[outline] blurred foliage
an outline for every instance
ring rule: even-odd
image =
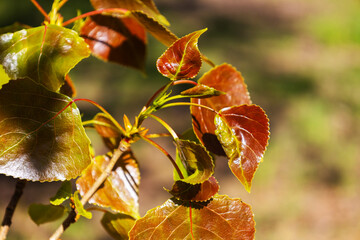
[[[158,7],[171,23],[171,29],[179,36],[207,27],[207,31],[199,42],[199,49],[217,64],[228,62],[241,71],[247,83],[253,102],[263,107],[269,115],[271,134],[270,145],[253,183],[252,192],[249,196],[230,174],[225,161],[218,159],[217,168],[223,170],[220,178],[221,190],[233,197],[242,196],[244,202],[252,205],[257,223],[256,238],[269,240],[282,239],[351,240],[360,239],[360,205],[360,187],[358,183],[360,172],[360,56],[360,2],[356,0],[335,1],[317,0],[298,1],[294,0],[189,0],[178,1],[156,0]],[[79,97],[84,97],[97,101],[119,119],[125,113],[130,117],[137,113],[156,89],[166,82],[156,70],[155,61],[166,48],[150,38],[146,67],[147,77],[131,69],[112,64],[105,64],[94,58],[83,60],[70,74],[77,87]],[[171,181],[172,175],[171,166],[164,164],[164,170],[154,166],[167,161],[140,143],[137,148],[144,150],[137,156],[144,171],[143,178],[148,179],[158,175],[161,180],[144,180],[140,188],[140,198],[153,200],[146,203],[142,213],[154,206],[162,203],[169,196],[162,188],[161,181]],[[3,0],[0,4],[0,25],[5,26],[17,21],[33,26],[41,24],[42,18],[28,0],[15,1]],[[92,8],[86,0],[71,0],[64,7],[65,20],[76,14],[76,9],[86,12]],[[106,233],[88,228],[86,220],[69,229],[63,239],[77,239],[76,230],[94,231],[94,239],[106,239]],[[29,220],[25,228],[15,222],[13,230],[17,228],[24,232],[12,232],[8,239],[29,239],[27,234],[34,234],[39,229]],[[176,122],[177,115],[186,112],[188,108],[180,108],[169,112],[164,117],[180,132],[190,125],[190,121]],[[80,104],[85,119],[93,117],[97,110],[84,104]],[[4,190],[0,202],[4,206],[10,197],[12,190]],[[38,186],[54,188],[50,185],[35,184],[24,191],[31,196]],[[5,177],[1,177],[1,190],[12,186]],[[38,0],[46,10],[50,9],[50,0]],[[14,221],[29,218],[17,212]],[[40,231],[38,239],[49,235]],[[50,195],[41,198],[45,202]],[[0,207],[0,216],[5,208]],[[98,143],[98,150],[103,146]],[[151,154],[151,161],[146,161]]]

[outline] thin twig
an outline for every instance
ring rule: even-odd
[[[7,234],[12,223],[12,218],[16,207],[23,193],[23,188],[24,190],[27,181],[19,179],[16,184],[15,190],[13,195],[6,209],[6,210],[2,223],[0,233],[0,240],[5,240],[7,236]]]
[[[114,152],[112,157],[109,163],[103,173],[97,179],[92,186],[84,195],[81,200],[81,205],[85,205],[98,189],[104,182],[111,173],[112,170],[116,163],[123,153],[127,151],[129,148],[129,144],[124,142],[121,142],[119,146]],[[76,209],[74,209],[74,210],[70,212],[68,216],[49,239],[50,240],[58,240],[63,233],[72,223],[76,222],[76,215],[77,217]]]

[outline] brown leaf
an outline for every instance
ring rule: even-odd
[[[138,188],[140,180],[140,176],[137,163],[131,151],[128,151],[120,158],[102,187],[97,191],[89,201],[91,203],[104,207],[109,207],[115,211],[127,214],[135,217],[139,217],[138,208],[139,208],[138,201]],[[96,157],[92,164],[86,169],[81,177],[76,182],[81,195],[85,194],[100,175],[102,174],[111,158],[107,156],[100,156]]]
[[[228,64],[223,64],[214,68],[200,78],[199,83],[213,88],[227,94],[204,99],[196,98],[192,98],[190,102],[210,107],[216,111],[219,111],[223,108],[236,105],[251,104],[251,102],[247,88],[241,73],[236,70],[235,68]],[[206,109],[200,107],[192,106],[191,108],[191,112],[193,119],[193,128],[196,135],[208,150],[218,155],[225,155],[225,154],[215,135],[215,125],[214,123],[215,113]]]
[[[145,29],[138,23],[136,19],[129,17],[118,18],[104,15],[96,15],[86,20],[80,31],[81,35],[89,45],[91,50],[94,55],[105,61],[110,61],[135,68],[143,71],[145,62],[146,47],[147,41]]]
[[[130,240],[141,240],[146,239],[150,240],[161,239],[173,239],[222,240],[254,240],[255,224],[251,207],[244,203],[239,199],[230,199],[229,197],[221,195],[216,197],[207,204],[195,203],[190,203],[190,207],[177,204],[170,199],[161,206],[148,211],[146,215],[137,221],[129,234]]]
[[[95,123],[94,124],[95,129],[102,138],[105,144],[109,149],[111,151],[118,147],[121,139],[121,132],[114,123],[110,120],[106,114],[102,113],[98,113],[94,118]]]
[[[65,95],[70,97],[71,98],[75,97],[77,92],[72,80],[68,74],[66,75],[65,76],[65,81],[63,85],[60,88],[59,92]]]
[[[200,30],[187,35],[179,39],[170,46],[157,61],[156,65],[159,72],[172,80],[176,80],[188,78],[194,78],[198,73],[202,64],[201,55],[197,45],[199,36],[207,30],[205,28],[204,30]]]

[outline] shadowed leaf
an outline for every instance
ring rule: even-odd
[[[216,196],[215,198],[206,205],[194,202],[190,203],[190,207],[176,204],[173,200],[169,200],[162,205],[147,212],[145,216],[137,221],[129,234],[131,240],[141,240],[146,239],[150,240],[165,239],[171,239],[224,240],[254,240],[255,224],[250,206],[244,203],[239,199],[230,199],[228,196]]]
[[[66,75],[65,77],[65,81],[63,85],[61,87],[59,91],[60,93],[70,97],[70,98],[74,98],[75,97],[77,92],[72,80],[69,75]]]
[[[115,211],[127,214],[136,217],[139,215],[138,210],[138,188],[140,180],[140,176],[137,163],[131,151],[124,153],[115,166],[110,175],[106,180],[104,184],[93,196],[88,202],[104,207],[109,207]],[[86,169],[81,177],[77,181],[77,186],[82,196],[86,193],[98,177],[102,174],[110,160],[110,156],[97,156],[92,164]]]
[[[10,80],[9,76],[6,73],[1,64],[0,66],[0,89],[1,89],[3,85],[7,84]]]
[[[64,181],[61,185],[61,186],[55,195],[55,196],[50,199],[50,203],[53,205],[59,205],[61,204],[66,200],[70,198],[72,193],[72,189],[71,182],[69,181]]]
[[[114,214],[107,212],[102,216],[101,223],[104,228],[108,233],[112,237],[117,240],[125,240],[129,239],[128,237],[128,233],[133,226],[136,220],[136,219],[128,215],[124,214]]]
[[[195,86],[180,93],[182,95],[194,98],[205,98],[222,95],[222,94],[226,94],[213,88],[202,84],[199,84]]]
[[[81,35],[89,45],[91,50],[94,55],[105,61],[110,61],[134,68],[140,70],[144,70],[145,59],[147,39],[145,29],[132,17],[127,17],[119,18],[102,15],[96,15],[86,20],[80,31]]]
[[[65,75],[82,59],[89,56],[90,51],[87,45],[84,41],[75,31],[54,25],[48,25],[40,27],[17,31],[18,32],[4,34],[0,36],[0,62],[11,79],[16,79],[28,77],[36,82],[41,84],[50,90],[57,91],[64,82]]]
[[[105,144],[111,151],[118,147],[121,139],[121,133],[120,131],[110,119],[109,119],[107,115],[102,113],[98,113],[94,118],[95,121],[94,126],[99,135],[101,136]]]
[[[38,225],[58,220],[60,218],[65,215],[66,209],[62,206],[47,205],[41,204],[31,204],[28,209],[28,213],[32,220],[33,221]]]
[[[71,102],[71,99],[64,95],[52,92],[28,79],[19,79],[10,82],[2,87],[0,91],[0,173],[18,178],[34,181],[47,181],[66,180],[77,177],[88,165],[91,159],[89,150],[90,142],[85,133],[81,120],[79,111],[74,102],[57,116],[55,115]]]
[[[196,98],[192,98],[190,102],[203,105],[210,107],[218,112],[223,108],[233,106],[235,105],[250,104],[251,102],[248,91],[241,74],[235,68],[228,64],[222,64],[212,69],[201,77],[198,82],[205,85],[227,94],[204,99]],[[193,128],[196,135],[208,150],[218,155],[225,155],[225,154],[215,135],[215,125],[214,123],[215,113],[206,109],[192,105],[191,112],[193,119]]]
[[[172,80],[176,80],[188,78],[194,78],[198,73],[201,67],[202,61],[200,52],[197,45],[199,36],[207,30],[205,28],[204,30],[200,30],[187,35],[179,39],[170,46],[158,59],[156,64],[159,72],[166,77],[170,78]]]
[[[0,28],[0,34],[11,33],[15,33],[13,32],[19,31],[23,29],[27,29],[31,27],[30,26],[16,22],[11,25]]]
[[[217,128],[215,132],[229,159],[229,164],[230,168],[234,174],[242,183],[248,191],[250,191],[252,179],[257,168],[265,152],[269,137],[269,124],[267,116],[259,106],[253,105],[242,105],[221,110],[219,114],[215,118],[215,123]]]

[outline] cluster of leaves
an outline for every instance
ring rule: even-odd
[[[91,209],[105,212],[101,222],[110,235],[118,239],[254,239],[255,225],[251,208],[239,199],[232,199],[227,196],[218,194],[219,186],[214,176],[214,155],[220,155],[228,157],[230,169],[249,192],[252,180],[265,151],[269,136],[269,124],[265,113],[259,106],[253,105],[241,74],[229,64],[214,65],[198,49],[198,39],[206,30],[199,30],[178,39],[168,28],[169,24],[165,17],[161,15],[152,0],[90,0],[96,11],[63,22],[58,11],[67,0],[55,0],[50,15],[44,14],[46,19],[43,26],[32,28],[17,24],[0,30],[0,63],[6,73],[0,73],[0,173],[29,181],[64,181],[57,194],[51,200],[49,205],[34,204],[29,207],[29,215],[38,224],[56,220],[69,211],[69,222],[75,222],[79,216],[91,218]],[[68,73],[78,62],[92,54],[106,61],[111,61],[143,71],[147,44],[146,31],[169,48],[158,59],[156,65],[159,72],[170,80],[149,101],[132,123],[124,114],[123,127],[99,105],[89,100],[102,111],[89,121],[83,122],[75,102],[82,99],[72,99],[76,91]],[[140,174],[137,161],[131,149],[131,144],[139,140],[145,140],[164,152],[174,166],[174,186],[168,191],[173,197],[160,206],[148,211],[145,216],[139,217],[138,188],[140,181]],[[177,135],[167,123],[154,114],[157,110],[188,104],[191,113],[193,138]],[[141,124],[149,117],[155,119],[168,130],[176,146],[176,155],[175,159],[152,139],[162,134],[150,134]],[[91,148],[83,126],[94,127],[110,151],[106,155],[96,156]],[[196,81],[192,80],[199,74],[203,60],[214,66]],[[192,85],[178,95],[172,95],[171,88],[180,84]],[[71,189],[70,180],[76,178],[76,192]],[[74,22],[74,31],[63,27]],[[89,208],[83,208],[87,202],[91,204]],[[178,99],[191,99],[184,102]]]

